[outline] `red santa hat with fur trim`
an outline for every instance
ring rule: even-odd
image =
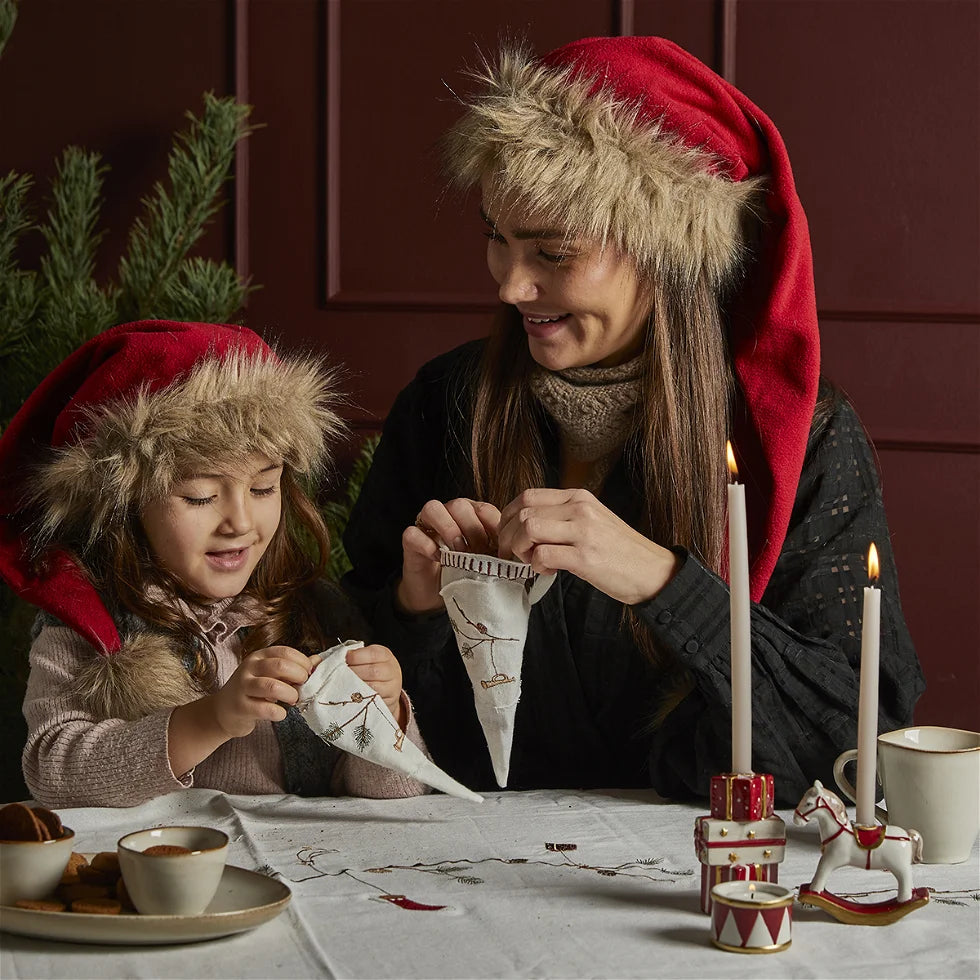
[[[738,90],[676,44],[658,37],[598,37],[572,42],[539,59],[522,49],[503,50],[497,64],[485,64],[477,74],[479,92],[465,101],[466,112],[450,133],[447,146],[450,166],[457,180],[467,186],[489,178],[494,191],[593,240],[613,243],[635,261],[641,272],[683,285],[705,280],[720,293],[737,283],[737,298],[727,306],[730,346],[739,392],[732,433],[749,506],[752,598],[760,599],[781,550],[794,502],[816,399],[819,376],[819,339],[809,234],[783,141],[771,120]],[[763,214],[755,260],[745,267],[745,229],[757,210]]]
[[[0,440],[0,575],[20,597],[59,618],[111,660],[123,645],[112,617],[75,562],[56,545],[68,541],[80,553],[153,498],[166,494],[182,474],[240,460],[250,453],[262,453],[301,473],[317,470],[325,461],[328,444],[344,427],[331,406],[335,403],[332,374],[315,357],[280,357],[255,333],[241,326],[149,320],[119,325],[91,339],[67,358],[39,386],[10,423]]]

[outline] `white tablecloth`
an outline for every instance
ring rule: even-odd
[[[277,876],[292,888],[293,900],[279,917],[243,934],[195,944],[168,946],[88,946],[0,934],[0,975],[4,978],[243,977],[784,977],[977,978],[980,973],[980,905],[977,849],[965,865],[915,867],[914,884],[935,889],[929,904],[888,927],[843,926],[818,909],[795,907],[792,947],[768,956],[722,952],[710,943],[709,919],[699,911],[700,866],[693,850],[693,821],[708,808],[663,803],[653,793],[637,791],[543,791],[489,795],[482,806],[439,795],[404,800],[314,799],[228,796],[208,790],[188,790],[130,809],[59,810],[83,851],[112,850],[122,833],[164,823],[208,824],[225,830],[232,839],[228,863]],[[787,823],[787,854],[779,873],[780,884],[793,889],[809,881],[820,855],[817,830],[792,826],[791,812],[779,811]],[[878,900],[894,892],[894,879],[886,873],[844,869],[830,878],[830,891]],[[405,895],[402,906],[379,898],[383,894]],[[411,907],[411,903],[446,907],[435,911]]]

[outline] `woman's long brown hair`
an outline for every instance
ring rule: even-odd
[[[644,507],[642,532],[664,546],[682,545],[714,572],[722,571],[728,473],[724,446],[728,436],[733,386],[720,300],[704,279],[688,288],[654,278],[650,287],[652,305],[642,357],[641,390],[636,421],[625,450],[627,465],[640,487]],[[470,455],[476,499],[488,500],[501,508],[523,490],[546,483],[540,422],[542,411],[526,382],[534,364],[517,310],[509,306],[498,315],[480,366],[473,398]],[[657,646],[631,606],[623,606],[623,619],[638,646],[662,678],[660,703],[649,723],[656,728],[693,687],[691,672]]]
[[[651,312],[648,321],[636,425],[627,445],[627,462],[640,480],[645,511],[643,532],[665,546],[683,545],[712,570],[720,571],[724,537],[727,473],[725,453],[732,382],[720,309],[712,290],[703,282],[688,290],[653,283]],[[541,409],[526,382],[534,364],[516,308],[508,307],[497,318],[480,366],[473,399],[470,452],[475,496],[502,507],[526,488],[545,485],[544,453],[540,430]]]

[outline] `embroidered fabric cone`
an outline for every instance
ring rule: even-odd
[[[323,659],[299,691],[298,711],[314,732],[326,742],[385,767],[400,771],[444,793],[475,802],[483,802],[483,798],[456,781],[427,758],[420,749],[405,736],[379,694],[357,676],[346,662],[347,651],[364,646],[361,641],[346,641],[323,652]]]
[[[500,787],[507,786],[517,704],[520,698],[522,662],[531,606],[543,596],[555,579],[554,575],[540,576],[527,564],[481,555],[442,549],[440,558],[442,566],[441,592],[473,690],[476,709],[489,750],[496,780]]]

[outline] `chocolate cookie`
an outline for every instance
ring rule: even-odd
[[[142,854],[153,856],[173,856],[193,853],[190,849],[179,845],[171,845],[161,844],[159,845],[154,845],[144,850]]]
[[[35,816],[30,808],[20,803],[9,803],[0,808],[0,840],[43,841],[51,838],[46,828]]]
[[[71,911],[78,913],[96,914],[117,915],[121,913],[121,903],[114,899],[103,898],[99,899],[77,899],[71,903]]]
[[[45,899],[31,900],[23,899],[15,902],[15,907],[29,910],[51,912],[62,912],[66,910],[66,906],[63,902],[52,899]]]

